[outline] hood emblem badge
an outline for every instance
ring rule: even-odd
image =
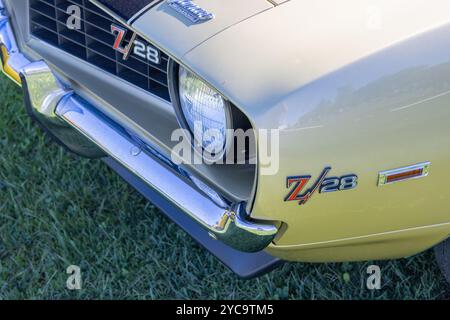
[[[200,7],[191,0],[167,0],[167,4],[176,11],[184,16],[194,23],[204,22],[215,18],[214,14],[210,13],[204,9]]]

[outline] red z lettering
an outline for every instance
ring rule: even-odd
[[[287,180],[287,188],[290,188],[294,183],[295,185],[292,190],[289,194],[285,199],[285,201],[297,201],[301,200],[299,196],[299,194],[303,189],[309,181],[311,178],[311,176],[301,176],[297,177],[289,177]]]
[[[300,193],[304,188],[311,178],[311,176],[307,176],[287,177],[287,188],[290,188],[294,183],[295,185],[291,191],[285,199],[285,201],[299,201],[299,205],[305,205],[313,195],[323,183],[328,173],[330,172],[331,168],[327,166],[324,170],[320,176],[311,188],[301,195]]]
[[[125,55],[129,52],[128,51],[129,47],[123,48],[121,45],[125,36],[127,32],[128,31],[124,29],[115,25],[111,25],[111,31],[113,34],[117,34],[116,39],[114,43],[113,48],[117,51]]]

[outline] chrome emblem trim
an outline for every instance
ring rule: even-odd
[[[215,18],[214,14],[210,13],[196,4],[191,1],[193,0],[167,0],[167,4],[172,8],[187,18],[192,22],[195,23],[207,21]]]
[[[430,170],[431,162],[426,162],[418,164],[391,170],[383,171],[379,173],[378,182],[378,186],[382,186],[395,183],[397,182],[410,180],[422,178],[428,176]]]
[[[351,174],[339,177],[334,177],[326,178],[332,169],[331,167],[325,167],[317,180],[310,188],[305,191],[304,190],[313,177],[311,175],[295,176],[288,176],[286,180],[286,188],[291,190],[290,191],[283,201],[288,202],[294,201],[299,203],[299,205],[305,205],[316,192],[323,194],[340,191],[352,190],[358,187],[358,176],[354,174]]]

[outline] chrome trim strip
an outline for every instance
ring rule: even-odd
[[[136,145],[132,138],[118,125],[108,120],[102,115],[96,111],[94,107],[79,99],[76,95],[72,94],[61,101],[56,110],[57,115],[85,135],[89,139],[106,153],[141,179],[148,185],[158,192],[209,231],[211,236],[225,243],[238,250],[246,252],[257,252],[266,248],[272,241],[278,230],[274,225],[248,221],[242,204],[232,205],[227,210],[216,204],[171,170]]]
[[[166,216],[180,227],[202,246],[211,253],[241,278],[249,279],[266,273],[282,265],[283,262],[264,251],[253,253],[248,253],[237,251],[221,242],[212,239],[204,229],[180,210],[162,197],[138,178],[111,158],[107,157],[102,160],[134,188],[161,210]]]
[[[382,186],[404,181],[419,179],[428,176],[431,164],[431,162],[424,162],[418,164],[400,168],[379,172],[378,182],[378,186]],[[415,170],[420,170],[420,168],[423,172],[419,175],[390,182],[388,182],[388,177],[395,175],[402,175],[400,174],[411,172]]]
[[[89,0],[89,2],[90,2],[109,15],[116,20],[124,25],[127,25],[127,20],[121,17],[113,11],[101,3],[95,0]]]
[[[27,64],[20,72],[20,76],[25,98],[25,104],[29,114],[43,126],[45,130],[49,131],[59,143],[81,156],[92,158],[100,158],[106,156],[103,152],[89,140],[58,117],[55,112],[56,107],[64,97],[73,94],[72,90],[63,86],[44,61],[38,61]]]

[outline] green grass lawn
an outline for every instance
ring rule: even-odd
[[[372,291],[366,289],[366,267],[373,263],[312,264],[292,263],[257,279],[246,281],[240,280],[194,242],[100,161],[85,160],[70,154],[50,141],[26,115],[20,90],[2,76],[0,82],[0,299],[61,299],[74,298],[107,299],[239,299],[433,299],[450,297],[449,288],[439,271],[431,251],[406,259],[378,263],[382,269],[382,290]],[[74,292],[66,289],[66,268],[72,264],[81,266],[83,281],[83,290]]]

